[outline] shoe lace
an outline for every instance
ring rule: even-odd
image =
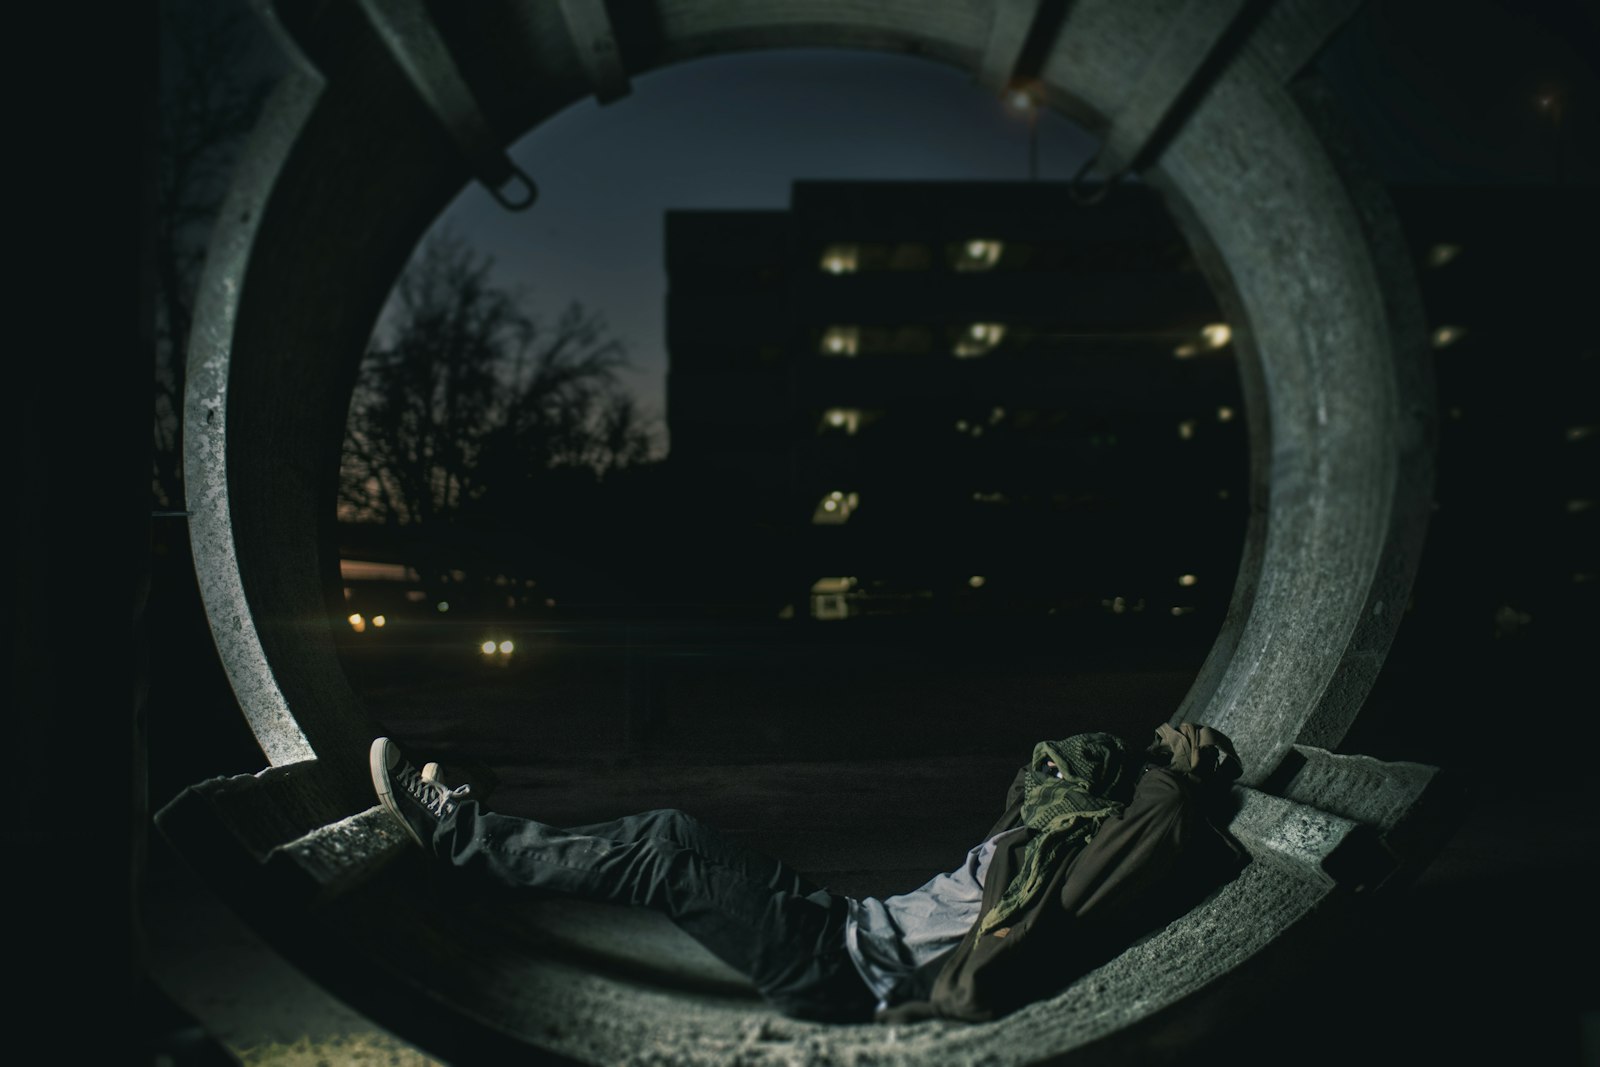
[[[452,788],[437,780],[424,777],[412,767],[407,766],[401,776],[409,793],[429,810],[442,817],[454,811],[454,801],[470,794],[470,785],[465,783]]]

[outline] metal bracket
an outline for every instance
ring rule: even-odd
[[[1173,136],[1206,90],[1220,77],[1246,42],[1268,64],[1280,81],[1288,81],[1305,66],[1360,5],[1360,0],[1291,0],[1275,4],[1268,0],[1189,0],[1160,40],[1144,74],[1113,119],[1098,154],[1086,162],[1069,183],[1073,197],[1081,203],[1098,203],[1118,177],[1144,164]]]
[[[594,89],[595,98],[602,105],[629,94],[631,86],[603,0],[559,0],[559,7],[576,51],[578,60]]]
[[[358,0],[359,5],[381,42],[473,169],[475,176],[504,208],[514,211],[526,209],[537,197],[537,186],[506,154],[498,137],[494,134],[427,10],[423,0]],[[507,186],[520,186],[520,191],[506,192]]]
[[[1006,92],[1021,82],[1037,77],[1045,58],[1052,49],[1065,15],[1067,0],[996,0],[989,33],[975,79],[981,86],[998,94]]]
[[[290,67],[317,78],[325,78],[325,73],[314,57],[313,52],[306,39],[313,36],[308,25],[314,18],[314,10],[304,3],[295,3],[290,0],[250,0],[250,6]]]
[[[1260,4],[1249,0],[1190,0],[1168,26],[1146,66],[1144,73],[1113,118],[1097,155],[1087,162],[1071,180],[1071,191],[1083,203],[1099,202],[1116,179],[1147,159],[1161,134],[1168,133],[1181,119],[1180,102],[1193,102],[1220,72],[1232,49],[1222,49],[1223,42],[1232,37],[1237,45],[1237,30],[1247,11]],[[1101,181],[1093,194],[1085,192],[1085,182],[1097,172]]]

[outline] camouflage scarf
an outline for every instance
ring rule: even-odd
[[[1087,841],[1106,818],[1120,813],[1126,805],[1112,797],[1124,794],[1133,777],[1125,742],[1113,735],[1099,732],[1078,734],[1059,741],[1040,741],[1034,748],[1030,766],[1025,772],[1021,815],[1023,823],[1035,831],[1028,841],[1021,866],[996,904],[980,922],[979,934],[995,929],[1021,910],[1042,888],[1060,861],[1082,842]],[[1046,769],[1046,761],[1053,762],[1062,777]]]

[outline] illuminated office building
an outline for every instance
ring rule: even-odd
[[[1248,503],[1246,431],[1228,324],[1173,223],[1149,189],[1125,184],[1094,206],[1081,206],[1057,183],[798,182],[788,211],[680,211],[667,214],[670,459],[691,509],[704,520],[708,571],[737,566],[739,593],[796,618],[830,621],[871,615],[1161,617],[1168,628],[1215,626],[1230,594]],[[748,553],[726,548],[748,530]]]

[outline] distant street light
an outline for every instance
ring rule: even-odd
[[[1537,105],[1540,111],[1549,117],[1553,133],[1554,179],[1556,184],[1563,184],[1563,168],[1562,93],[1555,89],[1544,89],[1537,98]]]
[[[1036,86],[1029,84],[1020,84],[1013,87],[1008,99],[1010,106],[1025,115],[1028,126],[1028,180],[1038,180],[1038,132],[1039,102]]]

